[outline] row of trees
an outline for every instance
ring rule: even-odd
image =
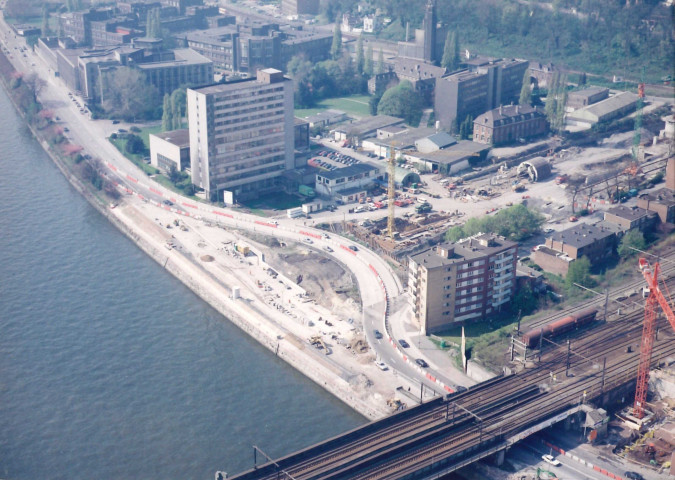
[[[464,225],[452,227],[446,232],[445,239],[450,242],[455,242],[460,239],[474,235],[481,232],[498,234],[510,240],[517,241],[521,241],[540,231],[541,226],[545,219],[541,214],[534,210],[528,208],[524,205],[518,204],[499,211],[494,215],[488,216],[471,218]]]
[[[186,88],[177,88],[171,95],[165,94],[163,101],[162,128],[163,131],[168,131],[182,128],[183,121],[186,105]]]
[[[545,111],[547,118],[552,130],[559,133],[564,130],[565,108],[567,100],[567,78],[565,74],[561,75],[554,73],[553,77],[548,87],[548,92],[545,105]]]

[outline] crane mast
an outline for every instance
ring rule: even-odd
[[[395,159],[395,148],[393,144],[390,147],[390,155],[388,161],[388,189],[387,193],[388,203],[388,213],[387,234],[393,241],[395,230],[395,168],[396,164]]]
[[[645,279],[650,291],[645,306],[645,316],[641,344],[640,360],[638,370],[635,400],[633,410],[633,415],[640,419],[644,418],[644,408],[647,397],[648,383],[658,308],[660,306],[675,331],[675,315],[668,301],[658,285],[659,264],[655,263],[653,270],[646,258],[639,258],[639,267]],[[667,289],[665,293],[669,295]]]

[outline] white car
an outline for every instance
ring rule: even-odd
[[[376,361],[375,363],[377,367],[384,371],[388,370],[388,366],[383,362],[379,361],[381,362]]]
[[[547,454],[542,456],[542,460],[554,466],[560,466],[561,464],[561,462],[560,462],[551,455]]]
[[[312,244],[314,242],[309,238],[304,238],[303,241],[308,244]]]

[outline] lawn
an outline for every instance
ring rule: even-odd
[[[335,109],[343,111],[350,115],[358,117],[370,116],[369,103],[370,95],[352,95],[346,97],[328,98],[318,102],[314,108],[306,109],[295,109],[295,116],[301,118],[315,114],[327,109]]]

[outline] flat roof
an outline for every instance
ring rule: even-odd
[[[562,231],[553,233],[550,238],[556,242],[560,242],[566,245],[570,245],[576,248],[582,248],[613,235],[615,232],[582,223]]]
[[[593,86],[582,90],[574,91],[569,93],[568,97],[575,97],[586,98],[597,94],[605,91],[609,91],[609,89],[605,87]]]
[[[427,137],[427,136],[435,131],[433,128],[428,128],[424,127],[422,128],[408,129],[408,131],[404,131],[391,137],[379,139],[380,138],[367,139],[371,142],[377,145],[386,146],[391,146],[397,149],[403,149],[413,147],[416,141]]]
[[[376,167],[368,164],[360,163],[329,171],[324,171],[320,173],[317,173],[317,176],[331,180],[357,175],[372,171],[378,171],[380,170]]]
[[[211,60],[193,50],[188,48],[189,49],[179,49],[173,50],[174,55],[174,59],[155,62],[139,63],[134,64],[140,69],[145,70],[176,65],[190,65],[209,64],[213,63]]]
[[[618,217],[633,221],[648,215],[655,215],[655,213],[639,207],[635,206],[630,207],[622,205],[609,208],[606,213],[614,215]]]
[[[460,140],[459,142],[444,149],[435,151],[428,153],[419,153],[421,152],[412,153],[409,155],[431,162],[441,164],[451,164],[456,163],[462,160],[467,159],[490,149],[491,145],[482,144],[466,140]]]
[[[502,237],[494,234],[485,234],[481,233],[454,243],[443,243],[435,247],[410,256],[413,261],[419,265],[424,265],[427,269],[440,267],[464,262],[471,259],[480,258],[491,255],[512,247],[517,246],[516,242],[509,241]],[[447,258],[439,254],[437,249],[445,249],[452,250],[454,247],[454,252],[450,254]],[[486,246],[481,244],[479,240],[490,240],[496,244],[493,246]]]
[[[378,115],[376,116],[366,117],[360,120],[344,125],[339,129],[349,135],[356,135],[356,136],[372,132],[378,129],[397,124],[404,123],[403,119],[387,115]]]
[[[651,202],[657,203],[663,205],[670,206],[675,205],[675,191],[667,188],[663,188],[652,192],[639,195],[639,198],[647,199]]]
[[[181,147],[189,147],[189,129],[179,129],[177,130],[168,131],[155,134],[150,134],[157,137],[174,145]]]

